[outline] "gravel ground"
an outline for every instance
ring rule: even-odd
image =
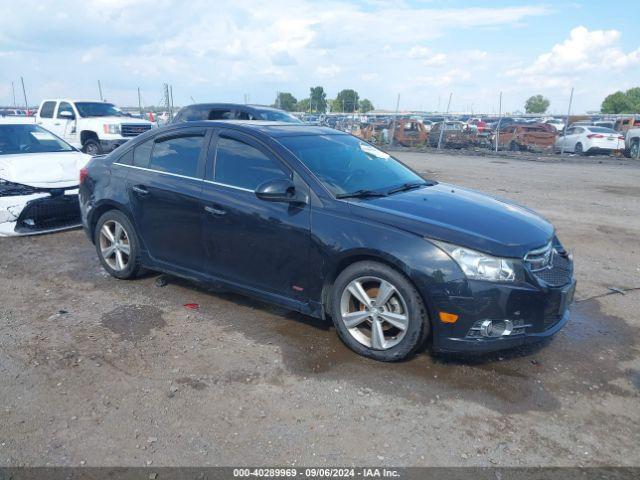
[[[625,159],[537,159],[400,152],[398,156],[428,177],[476,188],[532,206],[554,223],[564,244],[575,252],[578,289],[571,322],[552,340],[541,346],[476,358],[435,357],[426,352],[402,364],[381,364],[354,355],[340,343],[333,329],[321,322],[233,294],[221,293],[173,277],[161,288],[154,273],[135,281],[120,281],[105,275],[82,231],[0,240],[0,466],[41,465],[161,466],[185,465],[346,465],[435,466],[640,465],[640,289],[640,265],[640,165]],[[199,303],[199,310],[185,309],[185,303]],[[615,294],[609,288],[630,291]]]

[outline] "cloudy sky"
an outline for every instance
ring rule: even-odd
[[[105,98],[120,105],[137,105],[136,87],[141,87],[144,104],[156,104],[162,99],[162,83],[173,84],[175,104],[209,101],[243,102],[247,95],[251,103],[273,103],[276,91],[289,91],[299,99],[308,96],[309,86],[322,85],[331,98],[342,88],[353,88],[380,108],[394,109],[398,93],[401,109],[443,110],[452,92],[452,111],[497,112],[499,92],[503,90],[505,110],[521,110],[527,96],[540,93],[551,99],[551,112],[566,112],[570,88],[575,85],[575,110],[597,110],[607,93],[640,85],[640,42],[637,0],[618,0],[608,6],[597,0],[539,2],[516,0],[361,1],[263,0],[83,0],[31,1],[0,0],[0,104],[12,104],[11,81],[15,82],[17,97],[22,98],[18,80],[24,76],[29,103],[35,104],[45,97],[98,98],[97,79],[101,80]]]

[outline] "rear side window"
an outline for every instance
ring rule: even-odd
[[[204,135],[201,133],[186,133],[184,134],[156,139],[152,153],[149,168],[159,171],[191,177],[197,177],[199,156],[203,145]]]
[[[221,137],[218,142],[216,156],[214,180],[218,182],[227,185],[253,190],[262,183],[269,180],[284,178],[290,178],[277,161],[269,157],[257,149],[247,144],[234,139]]]
[[[234,117],[233,113],[231,110],[227,109],[213,109],[209,111],[208,120],[224,120],[233,119]]]
[[[133,151],[132,162],[133,166],[141,167],[145,168],[149,166],[150,157],[153,146],[153,140],[148,140],[135,147]]]
[[[48,102],[44,102],[40,110],[39,114],[41,118],[53,118],[53,114],[56,102],[50,101]]]

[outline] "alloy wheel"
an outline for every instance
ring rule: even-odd
[[[640,142],[636,141],[631,145],[630,152],[630,157],[636,159],[640,158]]]
[[[125,269],[129,263],[131,247],[128,234],[122,225],[118,222],[114,220],[109,220],[103,224],[100,233],[99,239],[100,247],[100,251],[103,258],[109,267],[116,271],[121,271]]]
[[[389,349],[401,342],[407,331],[410,321],[406,302],[396,287],[388,281],[377,277],[368,276],[358,278],[350,282],[342,292],[340,310],[343,323],[350,335],[362,345],[377,350],[384,350]]]

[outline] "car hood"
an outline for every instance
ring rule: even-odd
[[[102,116],[98,117],[82,117],[84,118],[98,120],[104,123],[113,124],[152,124],[148,120],[129,117],[125,116],[126,117],[120,116]]]
[[[472,190],[452,185],[440,183],[432,186],[400,193],[385,197],[350,202],[350,207],[357,216],[390,225],[430,239],[438,240],[466,247],[501,257],[523,257],[531,249],[542,246],[549,242],[554,234],[554,228],[549,222],[528,208]]]
[[[73,151],[71,152],[39,153],[29,153],[9,155],[0,155],[0,178],[15,183],[38,188],[64,188],[77,186],[79,182],[79,170],[84,167],[91,157],[80,152]]]

